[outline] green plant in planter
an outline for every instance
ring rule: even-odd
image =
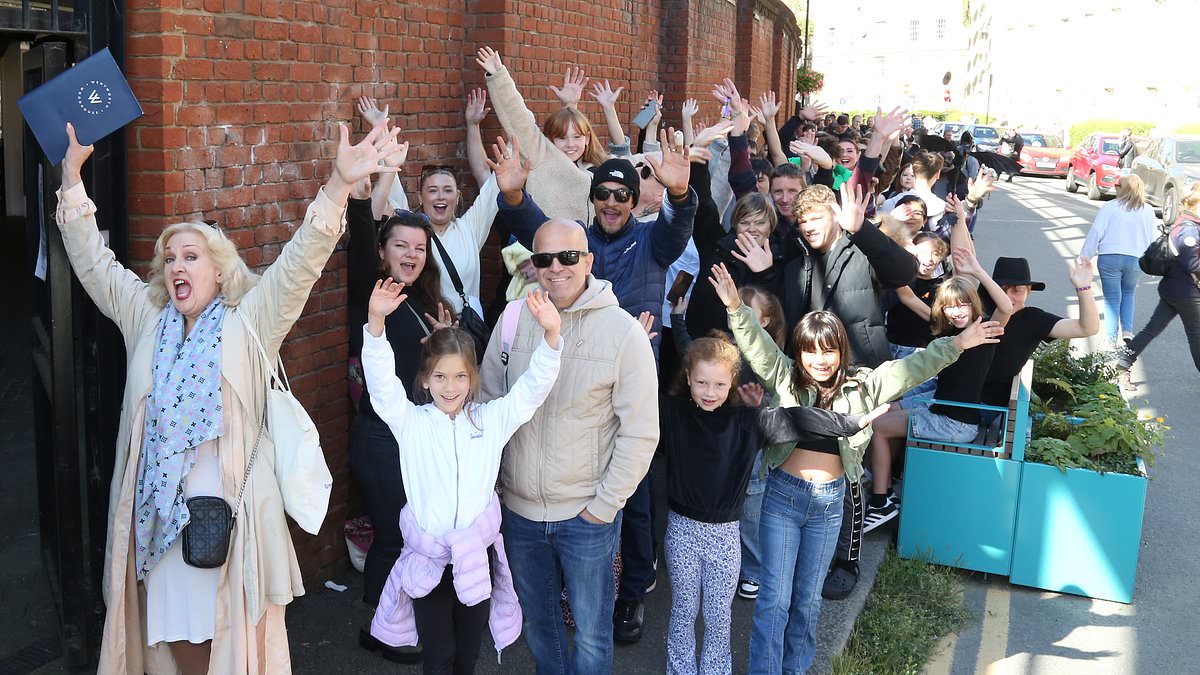
[[[1040,414],[1033,428],[1033,438],[1026,450],[1026,460],[1053,465],[1064,471],[1068,468],[1079,468],[1105,472],[1109,471],[1139,475],[1138,459],[1149,465],[1154,461],[1154,448],[1162,446],[1167,428],[1163,418],[1140,417],[1131,409],[1114,382],[1115,372],[1104,354],[1074,355],[1065,340],[1041,347],[1035,357],[1033,392],[1040,398],[1035,408]]]

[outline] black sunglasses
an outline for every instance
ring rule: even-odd
[[[627,203],[632,199],[634,192],[627,188],[612,189],[603,187],[597,187],[592,190],[591,196],[594,201],[607,201],[610,195],[614,197],[618,203]]]
[[[546,268],[550,267],[556,258],[562,266],[573,266],[579,263],[581,256],[587,255],[588,251],[572,250],[566,250],[553,253],[535,253],[531,255],[530,260],[535,268]]]

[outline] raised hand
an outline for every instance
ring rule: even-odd
[[[711,267],[709,279],[723,305],[730,311],[736,310],[742,304],[736,285],[724,264],[720,263]]]
[[[875,124],[872,134],[877,135],[887,142],[895,142],[906,127],[911,127],[911,115],[904,108],[897,107],[885,114],[878,107],[875,119]]]
[[[750,382],[745,384],[740,385],[737,389],[743,405],[754,408],[761,405],[766,393],[764,388],[758,382]]]
[[[965,224],[967,221],[966,207],[963,201],[958,198],[953,192],[950,192],[945,199],[947,207],[955,213],[958,219],[957,221]]]
[[[376,282],[369,300],[368,311],[369,322],[377,320],[382,328],[383,319],[393,312],[407,299],[407,295],[403,293],[404,283],[395,281],[391,276],[384,280],[380,280]],[[376,336],[380,334],[372,331]]]
[[[581,68],[568,66],[564,74],[563,83],[561,89],[550,84],[549,87],[560,101],[564,107],[577,108],[588,80]]]
[[[973,323],[953,338],[954,343],[961,349],[965,350],[985,344],[996,344],[1004,333],[1004,328],[996,321],[983,321],[981,317],[976,319]]]
[[[381,158],[381,164],[386,167],[390,167],[398,169],[405,163],[410,147],[410,141],[398,142],[394,150]],[[398,127],[395,131],[399,131]]]
[[[642,311],[636,319],[646,333],[649,340],[652,340],[658,336],[658,332],[653,330],[655,322],[655,319],[651,312],[647,311]]]
[[[766,117],[760,108],[751,105],[747,108],[751,117],[759,122],[764,128],[767,124],[767,119]]]
[[[83,166],[94,150],[94,145],[83,146],[79,143],[73,124],[67,121],[66,130],[69,142],[67,153],[62,163],[62,189],[67,189],[82,182],[81,171]]]
[[[689,294],[685,293],[675,300],[671,305],[671,315],[682,315],[686,314],[690,298]]]
[[[455,326],[456,324],[452,311],[444,306],[443,302],[438,302],[437,307],[437,317],[433,316],[428,313],[424,313],[424,318],[431,327],[432,331]]]
[[[478,65],[483,68],[488,75],[493,75],[503,66],[499,53],[489,46],[483,46],[477,50],[476,59]]]
[[[662,161],[651,155],[646,155],[645,160],[652,168],[658,180],[666,187],[669,196],[678,197],[687,193],[690,173],[690,163],[688,159],[688,148],[684,146],[675,146],[674,141],[675,132],[673,128],[660,131],[660,143],[662,150]]]
[[[697,100],[693,98],[689,98],[684,101],[681,110],[681,117],[684,122],[684,126],[688,126],[692,119],[699,111],[699,106]]]
[[[742,98],[733,82],[730,78],[725,78],[722,82],[715,85],[712,93],[713,97],[724,104],[728,104],[732,113],[742,109]]]
[[[589,94],[605,109],[614,108],[619,97],[623,90],[623,87],[619,87],[614,91],[611,87],[609,81],[605,80],[602,85],[600,82],[593,83],[592,90]]]
[[[497,137],[497,143],[492,145],[493,160],[485,157],[488,166],[495,174],[498,188],[503,193],[515,193],[523,190],[531,169],[531,161],[520,156],[519,139],[515,136],[511,136],[511,147],[505,141],[503,137]]]
[[[476,126],[480,125],[483,120],[491,109],[486,107],[487,101],[487,89],[477,88],[467,94],[467,103],[465,111],[465,117],[468,125]]]
[[[789,148],[792,153],[799,156],[807,156],[811,151],[814,146],[802,140],[793,140],[789,142]]]
[[[978,173],[971,185],[968,192],[967,200],[977,204],[994,188],[995,177],[986,167],[981,165]]]
[[[707,164],[713,160],[713,153],[709,148],[701,146],[697,146],[688,148],[688,160],[693,163]]]
[[[340,205],[344,205],[352,187],[356,182],[375,173],[394,173],[399,170],[398,166],[388,166],[383,162],[388,161],[394,162],[396,157],[407,152],[407,144],[398,143],[396,139],[401,129],[397,128],[389,130],[385,124],[372,128],[363,140],[352,146],[349,142],[349,128],[342,122],[339,126],[339,142],[334,163],[334,169],[325,187],[327,197]]]
[[[373,128],[382,124],[388,120],[389,106],[385,105],[382,110],[379,108],[376,99],[368,96],[361,96],[357,103],[357,110],[367,124],[369,128]]]
[[[730,134],[733,129],[734,123],[729,120],[722,119],[712,126],[703,128],[696,132],[694,141],[694,145],[702,147],[706,147],[719,138],[725,138]]]
[[[860,185],[855,184],[851,192],[849,180],[840,186],[841,204],[834,203],[830,205],[841,228],[850,234],[854,234],[861,228],[872,194],[868,190],[865,195]]]
[[[759,108],[761,115],[770,120],[774,120],[780,108],[776,99],[776,95],[774,91],[768,91],[760,95],[760,103]]]
[[[539,289],[530,290],[526,298],[526,305],[532,315],[544,331],[547,344],[554,348],[558,347],[561,324],[561,318],[558,312],[546,291]]]
[[[743,232],[737,235],[735,242],[735,250],[730,252],[735,258],[745,264],[751,272],[759,273],[773,266],[773,256],[771,252],[769,239],[764,239],[761,245],[749,233]]]
[[[800,117],[809,121],[816,121],[822,118],[828,108],[825,104],[815,100],[809,105],[804,107],[800,112]]]
[[[963,247],[955,247],[952,252],[953,267],[956,274],[961,274],[977,278],[982,271],[982,269],[973,251]]]
[[[816,145],[816,138],[817,132],[815,129],[811,129],[803,132],[800,137],[803,142],[810,145]]]
[[[1069,277],[1075,288],[1080,288],[1091,285],[1093,276],[1093,272],[1091,260],[1088,257],[1080,256],[1071,262],[1069,272]]]

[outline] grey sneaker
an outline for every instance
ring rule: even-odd
[[[1129,391],[1136,391],[1138,387],[1133,382],[1132,384],[1130,372],[1127,368],[1121,368],[1118,364],[1118,385],[1122,390]]]

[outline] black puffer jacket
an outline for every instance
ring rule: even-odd
[[[907,285],[916,275],[918,264],[914,257],[882,233],[869,222],[865,222],[856,234],[842,236],[824,256],[814,254],[803,241],[796,243],[782,274],[781,297],[789,332],[807,311],[832,310],[842,321],[848,333],[853,363],[875,368],[891,358],[884,321],[880,296],[883,290]],[[813,293],[813,283],[823,283],[823,293]],[[817,261],[824,261],[823,269],[815,269]],[[814,302],[814,297],[823,297],[823,302]]]

